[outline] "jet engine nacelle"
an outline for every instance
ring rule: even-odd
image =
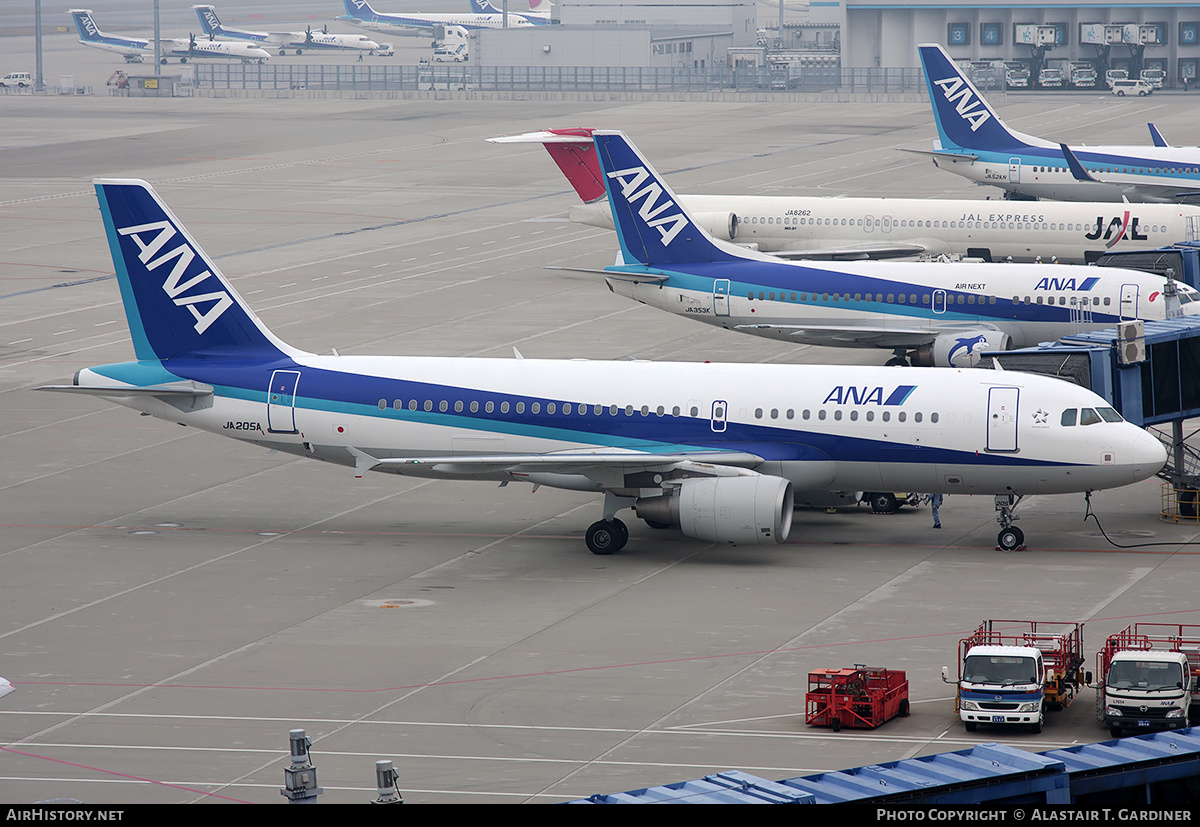
[[[685,480],[679,488],[667,495],[638,499],[635,504],[636,516],[655,523],[676,526],[688,537],[718,542],[763,545],[783,543],[790,532],[793,510],[793,492],[791,482],[780,477],[765,475],[706,478]]]
[[[1011,338],[1006,332],[991,330],[964,330],[940,335],[933,343],[918,348],[910,354],[911,364],[918,366],[953,367],[969,368],[979,364],[981,353],[994,351],[1009,350],[1012,346]]]
[[[732,241],[736,238],[739,221],[738,216],[731,212],[725,212],[705,213],[701,212],[693,215],[695,223],[715,238],[727,241]]]

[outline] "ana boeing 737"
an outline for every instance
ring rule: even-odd
[[[142,181],[99,179],[95,185],[136,360],[81,369],[72,384],[42,389],[99,397],[146,414],[252,444],[351,468],[358,477],[370,470],[424,478],[514,481],[603,494],[603,517],[587,529],[586,544],[597,555],[623,548],[630,531],[615,514],[625,508],[658,525],[676,525],[688,537],[723,543],[761,545],[783,543],[791,531],[794,490],[895,490],[996,495],[1001,514],[1000,544],[1016,549],[1023,538],[1011,520],[1014,495],[1078,492],[1129,484],[1152,476],[1165,463],[1165,450],[1154,436],[1126,422],[1094,393],[1058,379],[1003,371],[939,371],[877,367],[318,355],[289,346],[268,330],[148,184]],[[645,226],[654,241],[692,249],[695,233],[662,201]],[[621,166],[619,176],[632,184],[636,171]],[[1075,425],[1079,415],[1095,425]]]
[[[932,151],[905,150],[930,155],[935,165],[983,185],[994,186],[1023,196],[1070,201],[1120,201],[1171,202],[1200,194],[1200,147],[1140,146],[1066,145],[1021,133],[1008,127],[939,44],[925,44],[918,46],[939,137]],[[1073,170],[1068,157],[1072,153],[1078,161],[1078,169]]]
[[[785,261],[710,237],[690,215],[688,210],[622,132],[597,131],[593,134],[620,243],[621,263],[602,270],[611,291],[675,314],[732,330],[798,343],[839,347],[869,347],[893,350],[892,364],[950,367],[972,367],[982,352],[1029,346],[1086,330],[1106,328],[1126,319],[1163,319],[1169,315],[1200,314],[1200,291],[1141,271],[1067,265],[885,262],[835,263]]]
[[[191,59],[215,58],[220,59],[239,59],[245,62],[260,62],[268,60],[270,55],[256,44],[190,37],[186,39],[159,40],[161,62],[165,64],[169,58],[178,58],[182,64]],[[123,55],[127,62],[140,62],[147,57],[153,60],[155,53],[154,41],[110,35],[100,30],[92,17],[92,11],[87,9],[73,9],[68,11],[73,17],[82,45]]]
[[[279,55],[285,55],[290,48],[297,56],[306,51],[344,51],[371,52],[380,48],[379,44],[364,35],[352,34],[331,34],[324,30],[315,32],[309,27],[305,32],[263,32],[222,26],[213,5],[196,5],[192,7],[197,13],[201,26],[206,35],[214,37],[249,41],[278,50]]]
[[[881,198],[680,194],[679,198],[697,222],[715,237],[785,258],[845,260],[947,255],[998,260],[1088,263],[1109,250],[1150,249],[1180,240],[1200,240],[1200,207],[1179,204],[1037,203]],[[494,143],[542,143],[584,202],[569,209],[572,222],[612,229],[612,216],[591,137],[593,129],[568,127],[490,139]]]
[[[480,29],[530,26],[535,25],[520,15],[509,13],[506,22],[504,14],[462,14],[384,13],[375,11],[367,0],[343,0],[346,13],[341,19],[369,30],[400,35],[432,35],[436,26],[460,26],[470,31]]]

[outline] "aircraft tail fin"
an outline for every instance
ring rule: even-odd
[[[496,13],[495,10],[487,0],[469,0],[469,5],[471,13],[476,14],[489,14]]]
[[[139,180],[95,179],[94,183],[137,359],[162,361],[181,356],[264,356],[299,353],[270,333],[148,183]]]
[[[736,255],[716,241],[699,227],[661,177],[622,132],[597,130],[592,135],[609,197],[613,218],[625,263],[667,267],[676,264],[742,260],[745,256]]]
[[[918,48],[936,124],[943,149],[987,150],[1004,151],[1037,146],[1050,146],[1054,145],[1009,129],[940,44],[920,44]]]
[[[204,33],[209,36],[219,36],[224,31],[215,11],[215,7],[211,5],[194,5],[193,8],[198,15],[201,27]]]
[[[348,17],[359,19],[366,17],[374,17],[378,15],[367,0],[343,0],[346,13]]]
[[[99,42],[104,36],[92,18],[92,10],[88,9],[72,9],[68,11],[73,17],[81,41]]]
[[[592,138],[592,128],[561,128],[489,139],[492,143],[541,143],[566,177],[582,200],[587,203],[603,199],[607,194]]]

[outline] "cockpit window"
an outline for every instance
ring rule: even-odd
[[[1107,422],[1121,422],[1123,419],[1120,414],[1113,409],[1108,407],[1104,407],[1100,408],[1097,408],[1097,411],[1102,418]]]
[[[1089,408],[1085,408],[1080,410],[1080,424],[1084,426],[1100,423],[1102,420],[1095,410]]]
[[[1061,418],[1061,425],[1066,427],[1075,426],[1077,418],[1077,409],[1068,409],[1063,411]]]

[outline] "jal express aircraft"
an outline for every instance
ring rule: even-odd
[[[245,62],[268,60],[270,56],[266,51],[254,44],[215,40],[197,39],[193,37],[186,39],[179,38],[159,41],[161,62],[165,64],[170,57],[178,58],[182,64],[189,59],[204,58],[239,59]],[[154,41],[121,37],[102,32],[92,18],[92,11],[85,9],[73,9],[68,12],[73,16],[82,45],[120,54],[128,61],[139,62],[147,56],[153,59],[155,51]]]
[[[1096,259],[1106,251],[1149,249],[1182,240],[1200,240],[1200,207],[1189,205],[1031,202],[683,194],[678,197],[699,224],[714,237],[785,258],[852,260],[938,255],[959,255],[991,261],[1053,261],[1082,264]],[[497,143],[542,143],[585,203],[569,208],[572,222],[613,229],[611,212],[591,136],[593,129],[571,127],[489,139]]]
[[[1062,265],[961,263],[830,263],[785,261],[712,238],[700,228],[650,164],[621,132],[596,131],[593,136],[607,185],[623,263],[602,270],[612,291],[655,307],[729,329],[799,343],[840,347],[873,347],[893,350],[891,363],[964,368],[976,363],[981,352],[1028,346],[1085,330],[1107,328],[1125,319],[1162,319],[1170,315],[1200,314],[1200,292],[1142,271]]]
[[[285,55],[288,49],[293,49],[296,55],[309,51],[347,50],[361,52],[370,52],[380,48],[379,44],[364,35],[350,34],[331,34],[326,31],[313,32],[310,26],[305,32],[264,32],[225,27],[221,24],[213,5],[194,5],[205,35],[236,40],[246,40],[277,49],[280,56]]]
[[[428,478],[515,481],[604,494],[603,517],[586,531],[587,546],[599,555],[623,548],[630,531],[615,515],[626,507],[655,524],[676,525],[688,537],[733,544],[774,544],[786,541],[792,526],[793,490],[892,490],[995,494],[1002,518],[1001,544],[1016,548],[1023,537],[1011,524],[1013,495],[1077,492],[1129,484],[1152,476],[1165,463],[1165,450],[1152,435],[1122,420],[1099,396],[1059,379],[999,371],[943,371],[874,367],[316,355],[289,346],[270,333],[145,181],[100,179],[94,182],[137,360],[82,369],[71,384],[44,389],[98,396],[149,415],[272,449],[346,466],[360,476],[369,470]],[[689,247],[693,230],[678,236],[669,204],[650,229]]]
[[[506,27],[505,18],[504,14],[426,14],[422,13],[406,14],[393,14],[376,12],[367,0],[343,0],[346,13],[341,19],[369,30],[402,35],[432,35],[435,26],[460,26],[468,30]],[[509,13],[507,21],[507,27],[529,26],[535,25],[520,15]]]
[[[918,151],[931,156],[935,165],[983,185],[997,186],[1010,192],[1040,198],[1073,201],[1132,201],[1171,202],[1200,192],[1200,147],[1170,147],[1156,135],[1154,146],[1066,145],[1020,133],[1006,125],[940,45],[924,44],[918,47],[939,137],[932,151]],[[1077,158],[1077,169],[1072,170],[1069,156]]]

